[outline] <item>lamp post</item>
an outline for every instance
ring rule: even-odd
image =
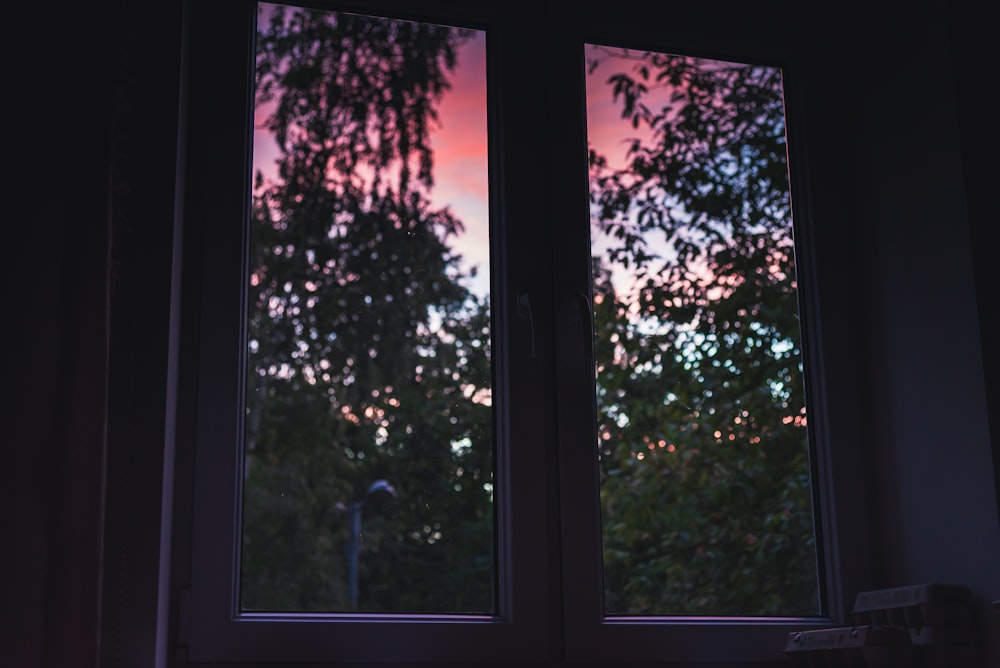
[[[358,604],[358,559],[361,549],[361,517],[363,508],[370,499],[378,501],[397,497],[397,493],[393,486],[385,480],[377,480],[370,485],[363,498],[353,502],[347,507],[349,536],[345,548],[348,559],[348,587],[349,601],[351,610],[357,610]]]

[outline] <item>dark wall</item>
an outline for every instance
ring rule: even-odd
[[[995,280],[989,280],[993,263],[987,238],[991,217],[986,199],[999,171],[983,159],[995,154],[996,139],[987,122],[989,108],[996,109],[995,56],[987,52],[985,37],[996,24],[996,12],[977,2],[923,2],[908,6],[906,11],[871,13],[863,21],[845,22],[844,58],[853,80],[848,101],[854,129],[852,179],[863,271],[868,288],[863,301],[866,347],[864,375],[867,449],[871,454],[871,515],[874,531],[876,583],[888,587],[923,582],[954,582],[968,585],[973,592],[983,665],[1000,665],[1000,647],[990,614],[991,601],[1000,598],[1000,524],[997,511],[996,382]]]
[[[958,124],[968,207],[973,260],[983,348],[983,364],[992,431],[994,472],[1000,482],[1000,344],[1000,282],[996,277],[995,231],[998,220],[994,200],[1000,170],[996,161],[1000,152],[1000,133],[996,128],[996,113],[1000,106],[1000,54],[995,46],[995,37],[1000,29],[1000,4],[987,0],[949,4],[949,25],[951,29],[952,62],[958,107]]]

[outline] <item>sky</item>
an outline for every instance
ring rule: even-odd
[[[429,195],[434,207],[447,207],[465,226],[465,232],[453,241],[453,247],[464,259],[464,269],[478,267],[478,276],[469,285],[478,295],[488,294],[490,280],[489,251],[488,152],[486,46],[486,32],[475,31],[473,37],[464,42],[459,49],[456,68],[451,77],[451,90],[445,93],[438,108],[440,122],[431,129],[430,141],[434,160],[434,186]],[[588,132],[590,144],[609,157],[613,164],[619,164],[624,156],[624,137],[636,134],[619,116],[619,109],[612,101],[610,90],[604,83],[611,72],[621,71],[622,63],[604,63],[587,81]],[[274,140],[262,124],[269,110],[260,107],[256,109],[253,145],[253,170],[272,174],[278,152]]]
[[[488,143],[485,33],[477,30],[473,37],[461,45],[456,66],[450,80],[452,88],[442,98],[439,108],[439,123],[431,129],[430,143],[433,151],[435,184],[430,194],[431,203],[438,208],[448,207],[465,226],[465,231],[452,245],[464,258],[464,268],[478,267],[478,276],[470,286],[479,295],[487,294],[489,290],[489,260]],[[258,106],[255,110],[253,145],[253,174],[261,171],[272,175],[279,152],[271,133],[262,126],[269,113],[269,106]]]
[[[441,125],[432,133],[431,143],[434,154],[435,187],[431,194],[432,201],[439,206],[448,206],[466,226],[466,234],[455,242],[455,247],[464,257],[468,265],[479,266],[480,273],[473,288],[482,295],[489,289],[488,177],[486,93],[486,34],[480,31],[463,45],[458,55],[458,64],[452,79],[452,90],[443,98],[439,111]],[[587,80],[588,142],[607,156],[613,165],[620,165],[624,162],[625,138],[639,134],[620,118],[620,105],[613,102],[610,89],[605,83],[609,75],[622,69],[622,62],[604,62]]]
[[[488,184],[486,93],[486,34],[478,31],[474,38],[465,43],[458,54],[458,64],[452,79],[453,88],[443,98],[439,111],[441,124],[433,133],[431,139],[434,156],[435,187],[431,194],[432,201],[439,206],[448,206],[466,226],[466,233],[454,243],[469,265],[479,266],[480,274],[472,288],[483,295],[489,289]],[[633,64],[606,58],[587,79],[586,101],[588,124],[588,143],[606,156],[612,166],[624,166],[626,139],[634,137],[648,138],[648,134],[634,128],[620,117],[621,103],[614,101],[606,79],[612,74],[628,70]],[[630,279],[619,268],[613,279],[619,290],[629,290]],[[651,104],[665,103],[665,92],[650,91],[646,99]],[[599,251],[605,245],[597,238],[594,249]],[[594,47],[587,45],[586,56],[595,54]]]
[[[455,216],[465,224],[465,233],[455,240],[454,247],[465,259],[467,266],[477,266],[480,272],[471,288],[479,294],[487,294],[489,289],[489,260],[488,143],[485,33],[477,30],[473,38],[463,44],[458,54],[457,67],[451,79],[452,89],[443,97],[439,109],[439,124],[431,133],[431,147],[433,151],[435,185],[431,193],[431,200],[436,206],[449,208]]]

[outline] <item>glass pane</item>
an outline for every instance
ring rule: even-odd
[[[243,611],[443,613],[491,613],[494,609],[493,429],[486,145],[485,34],[435,25],[261,3],[256,44],[256,101],[248,305],[248,351],[240,605]]]
[[[591,45],[587,47],[588,132],[591,155],[591,192],[597,396],[606,613],[614,615],[806,616],[819,614],[818,578],[785,135],[781,72],[775,68]]]

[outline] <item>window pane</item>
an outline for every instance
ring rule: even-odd
[[[588,134],[591,152],[591,192],[597,396],[606,613],[614,615],[805,616],[819,614],[818,576],[784,120],[781,72],[775,68],[591,45],[587,47]]]
[[[254,164],[248,300],[248,348],[240,608],[245,611],[489,613],[494,610],[493,432],[486,147],[485,35],[479,31],[261,3],[257,17]]]

